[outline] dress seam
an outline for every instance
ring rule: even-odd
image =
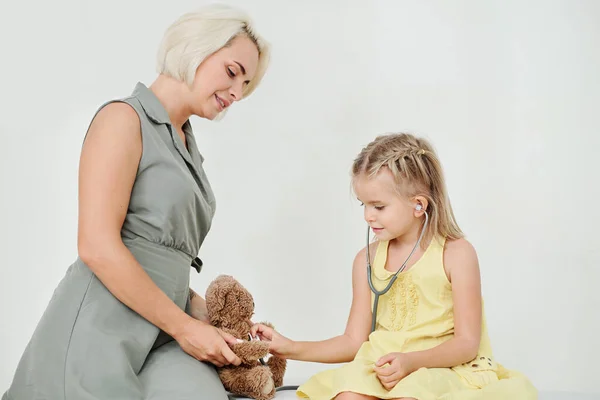
[[[79,314],[88,291],[90,287],[91,283],[94,278],[94,274],[92,273],[84,293],[81,299],[77,312],[73,321],[73,325],[70,332],[69,339],[65,353],[65,356],[63,372],[63,381],[64,399],[67,400],[66,391],[67,386],[66,385],[66,375],[67,361],[69,354],[71,342],[76,323],[77,323]]]

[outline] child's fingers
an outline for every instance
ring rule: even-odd
[[[260,328],[260,324],[256,324],[251,327],[250,332],[253,337],[257,337],[256,336]]]
[[[391,374],[387,375],[376,374],[377,377],[381,384],[385,386],[392,384],[393,384],[394,387],[396,383],[400,380],[401,376],[401,375],[400,371],[395,371]]]
[[[251,335],[256,338],[257,334],[261,339],[261,340],[266,337],[266,338],[270,338],[272,336],[271,332],[271,328],[261,324],[257,324],[253,326],[252,326],[250,330]]]
[[[377,376],[380,381],[385,387],[389,389],[388,387],[393,388],[400,380],[404,378],[405,374],[402,370],[398,370],[396,371],[390,375],[377,375]]]
[[[376,367],[380,367],[388,363],[390,363],[391,365],[392,362],[396,357],[394,353],[390,353],[380,358],[376,363]]]
[[[376,366],[373,368],[379,378],[380,377],[387,377],[393,375],[396,371],[396,369],[391,366],[385,367],[380,367]]]
[[[399,381],[397,380],[393,380],[382,384],[387,391],[388,389],[388,391],[392,389],[397,385]]]

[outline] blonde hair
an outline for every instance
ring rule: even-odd
[[[253,79],[243,89],[243,98],[249,96],[261,82],[270,61],[270,46],[256,31],[248,14],[242,10],[221,4],[212,4],[201,8],[197,11],[184,14],[171,25],[167,29],[160,44],[157,56],[157,72],[174,78],[191,86],[194,80],[197,68],[206,58],[222,48],[230,45],[233,40],[239,36],[248,37],[257,47],[259,54],[259,59],[256,73]]]
[[[387,168],[392,174],[399,194],[406,197],[423,196],[428,202],[427,211],[429,215],[428,230],[424,233],[422,243],[423,248],[434,237],[441,236],[450,239],[458,239],[464,236],[456,221],[448,196],[442,167],[439,159],[431,144],[426,140],[407,133],[396,133],[378,136],[362,150],[355,159],[352,168],[353,180],[362,175],[372,179],[383,168]]]

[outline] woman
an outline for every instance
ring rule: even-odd
[[[201,261],[195,257],[210,227],[215,210],[215,200],[202,166],[203,158],[198,151],[189,120],[192,115],[212,120],[222,115],[231,105],[252,93],[262,79],[269,61],[269,47],[254,30],[246,14],[228,6],[209,6],[197,12],[184,15],[167,30],[158,53],[158,77],[149,88],[139,82],[130,97],[105,103],[94,117],[85,138],[80,160],[79,193],[78,256],[58,286],[19,363],[12,384],[2,400],[64,399],[73,400],[100,399],[227,399],[226,394],[213,366],[237,365],[241,362],[228,347],[235,339],[207,324],[204,300],[189,289],[190,266],[200,270]]]

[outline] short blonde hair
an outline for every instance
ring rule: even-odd
[[[255,76],[245,87],[243,91],[243,98],[249,96],[256,88],[264,76],[270,60],[270,46],[256,31],[248,14],[242,10],[221,4],[213,4],[201,8],[197,11],[184,14],[171,25],[167,29],[160,44],[157,56],[157,72],[174,78],[191,86],[194,80],[197,68],[207,57],[224,47],[228,46],[237,36],[246,36],[255,43],[259,53],[259,58],[257,70]]]
[[[352,174],[353,180],[362,175],[372,179],[381,169],[387,168],[393,175],[398,193],[405,197],[424,196],[428,202],[427,211],[429,215],[429,224],[427,230],[423,236],[422,246],[438,235],[448,239],[458,239],[464,236],[456,221],[446,188],[445,179],[441,163],[432,145],[425,138],[419,138],[407,133],[392,133],[377,137],[362,150],[355,159],[352,168]]]

